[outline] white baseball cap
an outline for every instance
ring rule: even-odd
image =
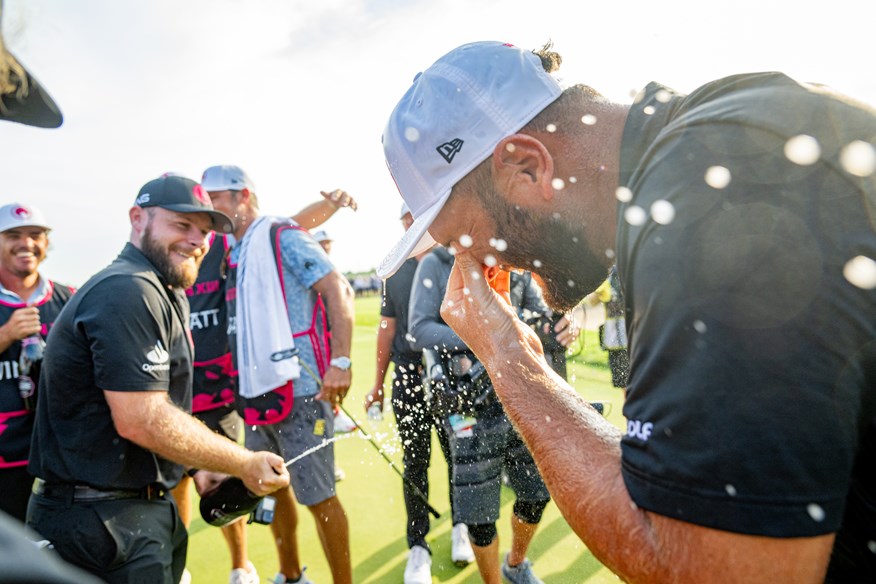
[[[16,202],[14,202],[0,207],[0,232],[4,232],[11,229],[21,227],[38,227],[47,230],[51,229],[46,222],[43,215],[37,208]]]
[[[201,186],[208,192],[212,192],[230,190],[238,191],[246,189],[254,192],[255,188],[253,183],[246,173],[240,167],[232,165],[218,165],[209,167],[204,171],[201,182]]]
[[[381,279],[391,276],[407,258],[423,252],[435,243],[427,230],[441,210],[455,184],[491,155],[500,140],[518,131],[561,95],[562,89],[558,81],[544,70],[540,58],[533,53],[506,43],[488,41],[463,45],[446,54],[425,71],[416,76],[411,87],[393,110],[383,135],[383,145],[388,168],[415,221],[376,269]]]
[[[313,233],[313,237],[316,242],[333,241],[333,240],[328,234],[325,230],[319,230]]]

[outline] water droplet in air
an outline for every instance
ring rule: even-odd
[[[506,144],[505,148],[507,152],[512,153],[516,150],[516,146],[510,142]]]
[[[843,168],[850,174],[860,177],[866,177],[872,175],[876,170],[876,150],[871,143],[859,140],[847,144],[841,151],[840,156],[840,162]]]
[[[468,295],[470,294],[470,290],[468,287],[464,287],[463,290],[463,294],[467,296]]]
[[[556,124],[550,123],[546,126],[546,128],[547,132],[552,133],[556,132],[557,128]]]
[[[418,129],[413,127],[409,127],[404,130],[404,135],[407,140],[411,142],[415,142],[419,140],[420,136],[420,133]]]
[[[471,274],[471,278],[476,281],[480,279],[481,278],[481,274],[477,271],[472,271]]]
[[[697,332],[702,334],[706,332],[707,330],[707,325],[701,320],[695,320],[693,323],[693,327],[696,331]]]
[[[565,182],[560,178],[554,178],[552,181],[552,187],[556,190],[562,190],[565,186]]]
[[[385,329],[389,326],[388,325],[387,321],[383,320],[382,319],[380,323],[380,327],[381,329]]]
[[[725,489],[728,495],[732,497],[736,496],[737,492],[736,488],[732,485],[731,484],[727,484],[726,486],[725,484]]]
[[[652,115],[656,110],[653,106],[649,105],[643,108],[643,113],[646,115]]]
[[[788,140],[784,147],[785,156],[791,161],[798,165],[805,166],[813,164],[817,161],[821,153],[820,146],[817,140],[811,136],[802,134],[793,137]]]
[[[615,257],[615,253],[613,249],[606,249],[605,252],[606,257],[610,259],[612,259]]]
[[[459,237],[459,242],[461,246],[465,248],[469,248],[473,245],[473,241],[471,236],[467,234],[464,234]]]
[[[433,286],[433,282],[432,280],[428,278],[424,278],[422,282],[424,287],[430,290]]]
[[[486,254],[484,258],[484,264],[489,267],[493,267],[496,266],[497,262],[496,258],[490,254]]]
[[[633,196],[632,192],[629,188],[621,186],[617,188],[616,193],[616,197],[619,201],[624,203],[632,201]]]
[[[567,285],[571,288],[575,286],[575,284],[574,280],[571,280],[571,279],[567,281]]]
[[[824,521],[826,514],[823,508],[819,505],[814,503],[810,503],[806,508],[807,512],[814,521],[820,522]]]
[[[731,172],[725,167],[716,165],[708,168],[704,177],[706,183],[714,189],[723,189],[727,187],[731,181]]]
[[[667,103],[671,98],[671,93],[665,89],[661,89],[655,94],[655,98],[658,102],[663,103]]]
[[[542,262],[540,260],[536,259],[532,262],[534,268],[539,268],[542,266]]]
[[[495,249],[500,252],[505,251],[507,248],[507,243],[505,240],[501,239],[497,239],[495,242]]]
[[[581,117],[581,122],[586,125],[595,125],[597,121],[597,117],[591,114],[586,114]]]
[[[549,416],[545,416],[545,420],[548,424],[549,423],[552,421],[552,418]]]
[[[861,289],[869,290],[876,287],[876,261],[866,256],[860,255],[853,258],[846,263],[843,269],[843,274],[847,281]]]
[[[625,220],[631,225],[636,226],[641,225],[645,222],[647,215],[644,209],[638,206],[631,206],[625,210],[624,215]]]
[[[659,200],[653,203],[650,210],[651,216],[656,223],[664,225],[668,225],[674,220],[675,214],[675,208],[669,201]]]

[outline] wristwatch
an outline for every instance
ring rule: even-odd
[[[350,358],[345,356],[340,356],[330,360],[330,365],[339,369],[343,371],[346,371],[350,369],[352,365]]]

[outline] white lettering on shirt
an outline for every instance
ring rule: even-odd
[[[653,422],[643,422],[640,420],[628,420],[627,435],[630,437],[639,439],[643,441],[648,441],[653,429]]]
[[[198,330],[218,325],[219,323],[218,317],[219,313],[219,308],[207,310],[190,313],[190,326],[191,330]]]
[[[17,361],[8,360],[0,362],[0,380],[13,379],[17,379],[19,376],[18,365]]]

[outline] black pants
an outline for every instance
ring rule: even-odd
[[[429,492],[428,472],[431,454],[432,426],[436,428],[440,446],[448,467],[448,484],[451,495],[451,514],[453,509],[452,496],[452,469],[448,437],[445,424],[440,420],[433,417],[426,404],[420,377],[419,364],[410,365],[406,364],[396,364],[393,376],[392,404],[403,449],[404,476],[427,496]],[[425,539],[430,527],[429,512],[427,506],[406,481],[404,485],[404,498],[407,515],[407,539],[409,548],[417,545],[430,549]]]
[[[187,532],[179,518],[176,506],[171,496],[157,500],[123,499],[89,502],[73,502],[31,495],[26,524],[51,542],[62,559],[98,576],[106,582],[124,584],[177,584],[185,566],[187,546]]]
[[[26,466],[0,469],[0,510],[21,521],[25,521],[28,502],[33,482],[33,476],[28,473]]]

